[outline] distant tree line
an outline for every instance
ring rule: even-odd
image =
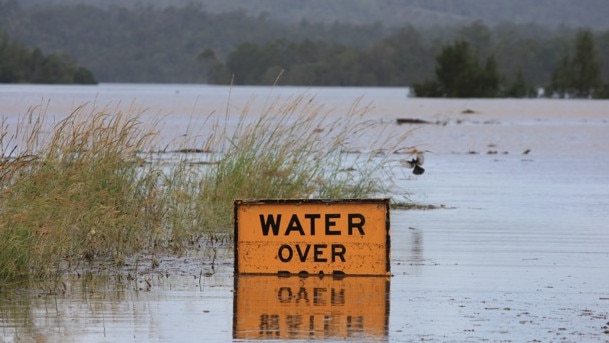
[[[585,31],[586,41],[579,37],[578,31],[567,27],[549,29],[533,24],[502,24],[490,27],[479,21],[461,27],[391,28],[378,24],[360,26],[340,23],[320,24],[303,21],[293,26],[268,20],[265,16],[252,17],[240,12],[210,14],[197,4],[181,7],[154,8],[141,5],[127,8],[111,5],[102,8],[85,5],[41,5],[23,7],[15,0],[0,0],[0,30],[5,30],[15,40],[32,49],[38,49],[56,56],[69,56],[78,64],[90,70],[99,82],[147,82],[265,84],[299,85],[386,86],[413,87],[417,96],[514,96],[536,96],[538,87],[546,89],[546,95],[561,97],[604,97],[609,79],[609,31]],[[587,60],[595,80],[592,86],[582,90],[576,83],[591,79],[575,66]],[[461,75],[451,76],[451,65],[465,68]],[[580,40],[590,47],[588,56],[580,52]]]
[[[338,23],[327,25],[318,25],[304,22],[294,26],[268,21],[263,17],[250,17],[241,12],[210,14],[198,5],[193,5],[160,9],[144,5],[126,8],[113,5],[104,8],[84,5],[38,5],[30,7],[21,6],[17,0],[0,0],[0,30],[4,30],[15,40],[31,48],[37,47],[48,53],[68,54],[74,61],[92,71],[99,82],[197,83],[208,82],[206,66],[198,57],[206,49],[211,49],[222,62],[229,52],[242,42],[262,43],[283,37],[295,41],[306,39],[325,40],[355,46],[364,46],[385,35],[388,29],[380,25],[370,25],[356,26]]]
[[[444,46],[435,58],[435,78],[409,85],[404,82],[412,77],[411,66],[418,66],[423,70],[429,61],[413,59],[412,50],[426,49],[420,44],[410,44],[402,49],[395,41],[408,35],[406,30],[398,35],[382,40],[368,48],[357,48],[336,43],[331,44],[321,41],[305,40],[297,43],[284,40],[277,40],[261,45],[253,43],[242,43],[229,55],[225,64],[217,60],[212,51],[206,51],[202,58],[211,64],[209,79],[216,83],[255,84],[269,85],[278,82],[281,73],[280,84],[291,85],[360,86],[412,86],[415,96],[464,98],[473,97],[538,97],[538,90],[531,82],[526,80],[520,69],[508,77],[499,73],[496,55],[489,51],[483,63],[480,62],[480,52],[473,49],[467,41],[460,39]],[[574,53],[567,49],[561,61],[552,72],[551,80],[543,86],[547,96],[587,98],[591,97],[604,98],[608,97],[609,84],[603,82],[601,76],[601,64],[592,33],[586,30],[579,30],[574,41]]]
[[[90,71],[84,68],[77,66],[68,56],[55,54],[44,55],[39,48],[35,48],[31,50],[15,42],[11,41],[5,32],[0,31],[0,83],[31,83],[70,84],[74,83],[81,84],[89,84],[96,83],[95,79]]]
[[[537,90],[525,81],[520,70],[509,85],[502,81],[506,79],[498,73],[494,54],[488,56],[484,65],[480,64],[476,55],[471,50],[465,41],[458,41],[445,47],[436,59],[435,79],[413,85],[414,93],[418,96],[441,97],[534,97],[538,95]],[[600,61],[592,33],[586,30],[580,30],[574,41],[574,52],[572,58],[570,49],[566,52],[559,65],[555,67],[550,81],[546,86],[544,90],[546,96],[554,97],[597,98],[609,98],[609,83],[603,83],[601,76],[601,66]]]

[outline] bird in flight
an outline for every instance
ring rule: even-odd
[[[408,168],[412,168],[413,170],[413,174],[416,175],[420,175],[424,173],[425,169],[421,167],[424,163],[424,156],[423,151],[416,151],[416,157],[415,157],[410,160],[401,160],[400,163],[404,166]]]

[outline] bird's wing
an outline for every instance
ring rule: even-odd
[[[424,153],[422,151],[418,151],[416,155],[417,164],[419,165],[423,165],[424,163]]]
[[[400,160],[401,165],[408,168],[412,168],[416,165],[414,161],[404,160]]]

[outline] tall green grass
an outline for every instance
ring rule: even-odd
[[[299,95],[283,102],[278,99],[266,108],[265,113],[248,123],[246,114],[251,112],[246,108],[240,122],[245,123],[226,136],[228,144],[221,158],[200,182],[199,201],[205,228],[230,227],[232,218],[233,199],[298,198],[360,198],[384,193],[389,185],[382,176],[383,167],[389,158],[369,153],[361,154],[362,150],[377,145],[391,149],[384,136],[366,136],[367,130],[380,123],[367,122],[364,117],[370,108],[357,99],[350,110],[337,117],[331,110],[315,103],[314,98]],[[402,143],[405,137],[392,137],[392,144]]]
[[[57,123],[51,123],[40,108],[32,109],[15,128],[2,121],[0,172],[0,284],[18,280],[59,274],[93,260],[109,261],[120,266],[128,257],[145,252],[179,252],[206,235],[231,233],[234,199],[273,198],[359,198],[386,194],[389,186],[384,167],[391,155],[367,153],[377,147],[390,151],[403,144],[407,136],[391,137],[372,127],[381,124],[364,120],[369,107],[356,100],[350,111],[339,116],[315,102],[314,98],[303,95],[286,99],[272,99],[262,112],[252,116],[249,106],[243,109],[237,126],[229,127],[227,117],[231,114],[212,118],[213,124],[202,127],[198,140],[188,142],[190,148],[214,152],[215,158],[203,165],[191,162],[188,154],[168,165],[152,157],[158,151],[159,123],[144,123],[141,111],[133,109],[126,111],[80,107]]]
[[[25,121],[21,123],[15,135],[4,140],[2,146],[13,146],[11,153],[19,149],[18,155],[4,154],[0,179],[0,249],[3,253],[0,262],[0,279],[9,280],[28,274],[43,275],[64,269],[62,262],[75,262],[109,256],[119,263],[128,254],[138,251],[150,241],[158,230],[149,219],[142,215],[148,207],[158,199],[153,199],[156,183],[150,181],[151,174],[142,170],[142,161],[137,152],[150,145],[155,133],[142,131],[138,116],[129,116],[123,113],[90,112],[82,106],[52,127],[50,135],[45,132],[45,116],[35,117],[32,111]]]

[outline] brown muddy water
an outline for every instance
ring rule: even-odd
[[[103,85],[87,87],[0,85],[0,114],[11,123],[30,106],[48,103],[47,112],[59,116],[69,113],[69,109],[88,101],[113,107],[136,105],[149,108],[147,114],[166,114],[164,136],[174,137],[187,132],[191,123],[214,111],[237,113],[253,98],[252,113],[273,95],[315,94],[316,101],[333,110],[330,115],[341,116],[358,96],[372,103],[371,120],[388,123],[395,132],[412,131],[409,143],[427,151],[424,175],[414,176],[396,160],[391,172],[395,186],[392,196],[441,207],[434,210],[391,210],[391,278],[326,278],[233,277],[233,244],[225,241],[206,242],[179,257],[159,257],[156,269],[146,255],[130,261],[131,271],[117,274],[100,266],[58,280],[58,291],[14,290],[0,292],[0,342],[139,342],[301,340],[393,342],[418,341],[447,342],[609,342],[609,101],[573,100],[440,100],[407,98],[405,89],[220,87],[173,85]],[[419,124],[393,124],[399,119],[417,119]]]

